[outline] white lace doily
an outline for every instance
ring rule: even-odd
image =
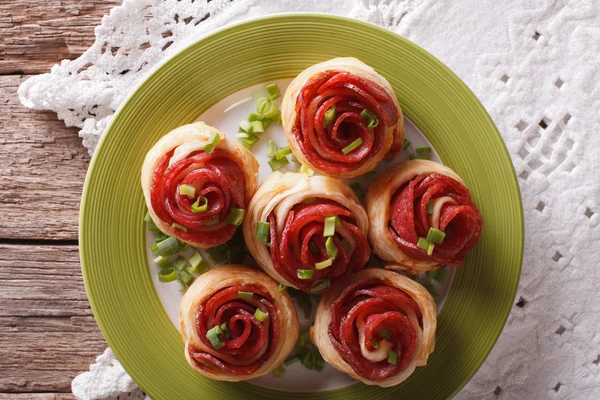
[[[273,12],[294,11],[319,11],[350,16],[379,24],[416,42],[447,64],[470,86],[494,119],[509,149],[521,185],[526,225],[526,250],[520,286],[507,326],[485,364],[457,397],[461,399],[600,399],[600,267],[600,227],[600,132],[600,6],[597,0],[558,1],[516,0],[495,1],[409,0],[301,1],[215,0],[208,2],[196,0],[125,0],[121,6],[115,7],[96,30],[97,41],[81,58],[55,66],[49,74],[29,78],[18,90],[22,103],[32,108],[54,110],[67,125],[80,127],[84,145],[92,152],[115,109],[131,88],[155,65],[187,41],[226,23]],[[73,391],[79,399],[113,398],[126,390],[129,398],[144,398],[109,351],[99,358],[91,371],[73,380]]]

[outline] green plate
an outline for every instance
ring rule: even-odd
[[[161,66],[137,88],[118,111],[92,159],[83,193],[80,222],[80,245],[83,274],[92,309],[107,342],[132,378],[154,399],[220,399],[224,398],[299,399],[443,399],[451,397],[464,386],[482,364],[501,332],[512,305],[519,280],[523,250],[523,220],[519,188],[508,152],[491,119],[473,94],[447,67],[413,43],[379,27],[349,19],[315,14],[289,14],[272,16],[234,25],[204,37],[181,51]],[[420,368],[403,384],[387,389],[358,384],[342,389],[316,393],[285,393],[262,388],[246,383],[224,383],[202,377],[189,367],[183,355],[183,341],[161,305],[152,282],[146,254],[142,217],[145,207],[140,184],[140,170],[145,154],[160,137],[176,127],[188,123],[223,98],[251,85],[295,75],[312,64],[339,56],[354,56],[372,66],[392,84],[404,112],[419,128],[436,149],[444,163],[454,169],[470,188],[483,216],[484,228],[480,242],[468,256],[466,265],[458,269],[448,298],[439,316],[436,348],[426,367]]]

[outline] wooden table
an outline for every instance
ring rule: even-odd
[[[89,364],[107,347],[92,314],[85,291],[79,263],[77,235],[79,203],[89,157],[74,128],[66,128],[54,113],[33,111],[24,108],[17,99],[17,86],[31,75],[48,72],[51,66],[63,59],[78,57],[94,40],[93,30],[100,20],[118,1],[94,0],[0,0],[0,399],[72,399],[71,380],[79,373],[89,368]]]

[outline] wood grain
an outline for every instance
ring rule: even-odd
[[[97,326],[88,303],[82,279],[77,246],[65,245],[45,245],[41,246],[0,244],[0,331],[0,393],[47,392],[46,398],[66,398],[52,397],[52,393],[70,392],[71,380],[80,372],[88,369],[91,362],[106,349],[106,344]]]
[[[0,74],[16,73],[21,74],[32,74],[48,72],[51,66],[63,59],[73,59],[82,54],[94,41],[94,27],[98,25],[103,15],[107,14],[121,0],[47,0],[43,1],[33,0],[0,0]]]

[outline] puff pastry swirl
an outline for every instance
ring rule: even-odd
[[[369,66],[355,58],[336,58],[312,66],[300,73],[291,83],[286,91],[282,101],[282,120],[287,139],[294,154],[302,163],[307,164],[313,169],[326,175],[346,178],[359,176],[375,168],[386,155],[393,157],[401,152],[404,139],[404,124],[402,112],[390,83]],[[368,121],[361,114],[366,109],[377,121],[377,126],[369,127]],[[362,143],[352,150],[348,151],[347,146],[359,139]],[[327,111],[334,114],[326,116]]]
[[[480,237],[483,225],[481,214],[471,198],[471,194],[458,175],[449,168],[438,163],[426,160],[411,160],[392,166],[377,178],[370,187],[365,200],[365,205],[370,221],[369,239],[375,253],[382,259],[395,262],[392,268],[414,274],[418,274],[446,266],[459,266],[464,264],[466,253],[475,246]],[[445,232],[445,238],[441,244],[435,244],[432,254],[428,256],[427,251],[417,246],[419,238],[426,238],[431,227]]]
[[[310,330],[311,338],[325,360],[337,369],[367,384],[385,387],[396,385],[407,379],[417,367],[426,365],[429,355],[434,351],[436,324],[436,306],[432,297],[423,286],[412,280],[395,272],[374,268],[367,268],[336,283],[321,299],[317,309],[315,323]]]
[[[185,294],[181,302],[179,320],[183,339],[185,343],[185,356],[189,364],[201,374],[210,378],[225,381],[241,381],[266,374],[276,368],[282,363],[293,347],[298,337],[298,324],[296,311],[290,298],[286,291],[278,292],[277,283],[262,272],[240,265],[226,265],[212,269],[198,277]],[[211,328],[225,324],[225,329],[220,337],[221,343],[216,348],[207,337],[207,333]],[[255,317],[256,309],[269,314],[261,321]],[[239,292],[247,292],[243,299]]]
[[[147,154],[142,168],[141,181],[146,203],[150,214],[157,227],[165,234],[176,237],[196,247],[206,248],[224,243],[234,235],[237,226],[227,223],[227,218],[233,208],[245,209],[257,186],[258,172],[258,163],[252,154],[238,143],[227,139],[222,132],[201,122],[197,122],[182,126],[170,132],[158,141]],[[203,150],[213,134],[220,134],[221,140],[211,154]],[[201,196],[206,198],[207,208],[201,212],[194,212],[193,205]],[[194,197],[180,194],[180,188],[182,184],[195,187]]]
[[[366,237],[368,230],[368,219],[365,211],[350,187],[340,179],[323,176],[310,177],[306,174],[274,172],[259,188],[250,202],[243,227],[245,241],[250,252],[264,271],[276,280],[286,285],[308,292],[317,293],[328,287],[322,284],[319,291],[317,285],[328,280],[330,284],[340,277],[363,268],[371,254]],[[337,255],[333,259],[331,265],[320,269],[315,265],[332,257],[327,253],[327,239],[324,235],[325,217],[337,215],[340,220],[331,239],[337,250]],[[256,238],[256,227],[259,222],[267,222],[269,226],[269,246]],[[312,276],[303,279],[299,277],[298,270],[308,270]]]

